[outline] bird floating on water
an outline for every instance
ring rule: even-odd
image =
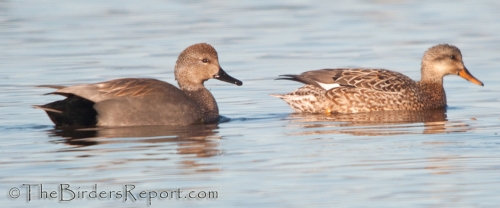
[[[48,94],[65,95],[66,99],[35,107],[46,111],[51,120],[58,126],[134,126],[157,125],[181,125],[215,123],[219,121],[219,112],[217,104],[211,93],[204,86],[204,82],[213,78],[241,86],[242,82],[230,76],[220,67],[217,52],[210,44],[200,43],[188,47],[179,55],[175,67],[175,76],[180,88],[156,79],[140,78],[126,78],[91,84],[86,84],[71,86],[44,85],[40,86],[58,89],[56,91]]]
[[[447,75],[457,75],[475,84],[483,86],[482,82],[475,78],[464,65],[461,52],[457,47],[446,44],[439,44],[428,49],[423,56],[421,64],[421,81],[415,81],[398,72],[384,69],[356,68],[348,68],[326,69],[308,71],[298,75],[282,75],[276,80],[290,80],[303,83],[306,85],[288,94],[277,94],[271,95],[283,99],[295,112],[312,113],[352,113],[391,110],[421,110],[445,108],[447,103],[445,91],[443,87],[443,77]]]

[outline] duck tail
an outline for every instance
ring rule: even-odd
[[[96,118],[97,114],[96,110],[93,108],[94,102],[75,96],[70,96],[63,100],[57,101],[43,105],[34,105],[33,108],[44,110],[52,121],[57,126],[80,126],[84,127],[96,126],[97,122]]]
[[[302,82],[299,78],[298,80],[298,76],[300,75],[284,74],[286,75],[279,75],[279,77],[274,80],[289,80],[293,81]]]

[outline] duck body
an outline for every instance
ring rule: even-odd
[[[297,112],[316,113],[329,113],[333,112],[342,113],[351,113],[375,111],[388,110],[417,110],[441,108],[446,106],[446,98],[443,86],[435,85],[426,85],[415,81],[400,73],[383,69],[323,69],[303,73],[300,75],[283,75],[284,79],[297,81],[307,84],[291,93],[276,96],[283,99],[286,102]],[[428,94],[430,90],[433,94]]]
[[[58,89],[53,94],[65,96],[66,99],[35,107],[45,110],[51,120],[58,126],[134,126],[157,125],[182,125],[216,123],[219,118],[219,110],[214,97],[203,85],[204,81],[214,78],[239,85],[243,83],[227,74],[219,67],[217,53],[209,44],[195,44],[182,52],[177,62],[175,72],[180,88],[156,79],[142,78],[130,78],[118,79],[92,84],[85,84],[66,87],[65,86],[45,85],[40,86]]]
[[[447,104],[445,91],[443,85],[443,76],[450,74],[457,74],[474,83],[481,85],[483,84],[471,75],[463,64],[460,51],[455,47],[444,43],[430,48],[424,56],[421,70],[423,78],[419,81],[415,81],[405,75],[394,71],[383,69],[346,68],[316,70],[305,72],[299,75],[282,75],[277,79],[297,81],[306,85],[292,92],[285,94],[271,95],[283,99],[295,112],[312,113],[352,113],[391,110],[421,110],[445,108]]]

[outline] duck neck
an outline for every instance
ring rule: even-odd
[[[443,85],[443,75],[436,72],[442,71],[441,70],[433,68],[433,66],[429,66],[422,62],[421,69],[421,79],[419,83],[421,91],[422,101],[427,106],[431,108],[442,108],[446,106],[446,96]]]
[[[442,82],[431,82],[424,80],[423,80],[419,82],[421,93],[422,98],[422,102],[427,106],[428,106],[432,109],[442,108],[446,107],[446,96],[444,88],[442,84]]]
[[[202,89],[206,89],[203,84],[205,82],[193,82],[192,80],[186,79],[182,77],[183,78],[176,77],[176,79],[180,89],[183,91],[196,91]]]
[[[202,111],[203,121],[205,123],[214,123],[218,121],[219,115],[218,107],[216,102],[212,94],[205,87],[197,88],[193,90],[181,87],[181,90],[193,100],[200,106]]]
[[[419,81],[423,83],[443,85],[443,78],[445,74],[440,73],[441,70],[435,66],[430,66],[427,64],[423,63],[421,63],[421,81]]]

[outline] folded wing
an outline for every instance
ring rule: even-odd
[[[281,75],[279,79],[296,81],[321,88],[327,91],[339,87],[362,88],[385,92],[399,92],[405,89],[409,85],[416,84],[413,80],[406,76],[400,73],[383,69],[362,69],[352,68],[348,69],[340,68],[338,69],[324,69],[305,72],[299,75]]]

